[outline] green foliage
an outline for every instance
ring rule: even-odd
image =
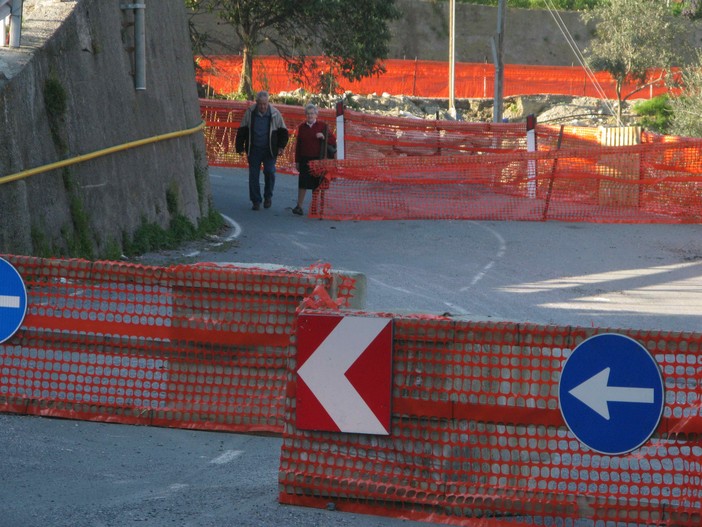
[[[178,202],[178,191],[177,187],[174,183],[166,192],[166,198],[167,210],[172,217],[177,214],[179,209]]]
[[[386,57],[389,50],[388,46],[391,36],[387,22],[399,18],[400,14],[392,0],[269,0],[265,2],[258,0],[186,0],[186,5],[192,13],[215,12],[223,23],[230,26],[240,42],[244,62],[238,91],[250,97],[254,91],[252,84],[252,58],[261,42],[268,41],[299,75],[315,75],[314,66],[309,60],[309,56],[323,54],[331,61],[334,77],[355,80],[381,72],[382,68],[378,61]],[[193,39],[193,43],[202,47],[202,36]]]
[[[662,95],[648,100],[636,103],[633,107],[633,111],[639,118],[639,124],[646,129],[663,134],[667,133],[670,127],[672,118],[672,110],[669,95]]]
[[[209,234],[220,232],[224,225],[224,221],[219,213],[211,206],[208,215],[201,218],[197,228],[190,220],[181,214],[176,214],[170,221],[168,229],[164,229],[156,223],[144,220],[132,237],[124,234],[122,243],[124,255],[133,256],[160,250],[177,249],[182,243],[200,239]]]
[[[115,261],[120,259],[122,255],[122,251],[119,242],[112,240],[108,242],[104,252],[101,258],[107,260]]]
[[[68,194],[71,217],[73,225],[73,229],[69,231],[64,229],[63,233],[67,244],[70,256],[88,259],[93,259],[94,253],[94,245],[91,233],[89,218],[72,176],[68,168],[64,168],[62,174],[64,186]]]
[[[52,249],[47,239],[43,229],[33,225],[30,232],[32,243],[33,254],[38,257],[45,258],[51,257],[53,253]]]
[[[198,197],[198,201],[201,213],[203,213],[203,209],[207,199],[206,190],[206,184],[208,176],[207,170],[203,164],[202,158],[203,160],[202,152],[194,146],[193,149],[194,171],[195,184]]]
[[[590,9],[602,3],[604,0],[550,0],[547,4],[547,0],[507,0],[507,7],[531,9],[546,9],[549,5],[555,9],[564,11],[571,10],[573,11],[578,10]],[[459,0],[460,2],[465,3],[475,4],[497,6],[499,0]]]
[[[44,100],[47,113],[50,117],[57,118],[63,117],[67,109],[67,95],[65,90],[60,81],[55,76],[51,76],[46,81],[44,87]]]
[[[512,8],[537,9],[546,9],[550,7],[560,11],[582,11],[605,5],[610,0],[507,0],[507,6]],[[692,19],[702,18],[702,0],[683,0],[680,2],[664,2],[664,0],[656,0],[666,4],[672,14],[679,15]],[[462,3],[496,6],[500,0],[457,0]]]
[[[200,222],[198,228],[198,236],[201,237],[210,234],[214,234],[222,231],[225,226],[224,220],[221,214],[211,206],[210,206],[208,214],[200,219]]]
[[[53,143],[58,152],[65,153],[67,147],[61,135],[61,127],[63,118],[67,110],[67,94],[61,83],[56,77],[52,75],[45,82],[43,92],[44,102]]]
[[[133,256],[165,248],[171,248],[175,246],[171,244],[167,231],[154,222],[149,222],[143,221],[141,226],[135,232],[131,238],[125,237],[123,244],[124,255]]]
[[[221,96],[215,93],[208,96],[210,98],[222,98],[227,100],[242,101],[246,101],[250,100],[250,96],[245,93],[241,92],[235,92],[233,93],[225,94]]]
[[[299,98],[294,95],[285,95],[281,96],[280,95],[276,96],[271,96],[270,99],[271,102],[276,104],[296,106],[301,106],[305,103]]]
[[[596,22],[596,31],[590,46],[586,51],[588,63],[595,70],[609,72],[615,80],[619,111],[619,118],[621,118],[622,102],[660,78],[653,79],[648,76],[651,68],[667,68],[677,63],[681,55],[680,42],[684,41],[684,30],[679,18],[672,17],[664,2],[657,0],[618,0],[600,5],[582,15],[584,22]],[[628,93],[623,93],[623,86],[628,83],[635,83],[635,89]]]
[[[702,0],[682,0],[684,1],[673,3],[671,6],[674,14],[682,16],[691,20],[696,20],[702,18]]]
[[[333,72],[329,71],[330,72],[320,72],[319,75],[316,90],[319,93],[334,94],[339,93],[342,91],[340,86]]]
[[[678,135],[692,137],[702,137],[702,120],[700,116],[702,105],[702,52],[698,52],[697,64],[692,65],[684,69],[682,73],[682,79],[683,91],[680,96],[673,97],[670,102],[673,113],[672,123],[669,132]]]
[[[176,245],[183,241],[187,241],[196,239],[197,229],[190,220],[181,214],[174,215],[170,221],[168,235]]]

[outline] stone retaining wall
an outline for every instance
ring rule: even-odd
[[[101,0],[25,0],[21,48],[0,48],[0,177],[125,143],[195,127],[201,122],[186,15],[181,0],[148,1],[145,13],[146,51],[146,91],[134,89],[134,11],[120,9],[120,3]],[[208,213],[210,196],[203,134],[199,133],[148,145],[0,185],[0,253],[30,254],[57,253],[91,253],[95,258],[121,249],[124,240],[147,222],[166,228],[174,215],[183,215],[195,224]]]

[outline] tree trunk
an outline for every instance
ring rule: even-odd
[[[253,67],[253,48],[248,44],[244,44],[243,49],[243,54],[242,67],[238,89],[238,93],[244,95],[248,101],[253,99],[253,85],[252,81]]]
[[[618,104],[617,111],[617,125],[622,126],[622,97],[623,79],[616,79],[616,92]]]

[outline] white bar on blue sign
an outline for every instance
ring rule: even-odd
[[[0,295],[0,308],[20,308],[20,297],[14,296]]]

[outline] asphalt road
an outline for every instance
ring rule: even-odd
[[[560,223],[444,221],[332,222],[291,215],[296,195],[296,178],[280,174],[271,210],[250,211],[245,171],[210,169],[215,206],[228,218],[232,228],[222,239],[188,246],[181,250],[146,255],[140,260],[147,263],[198,261],[265,263],[299,266],[328,261],[334,268],[364,273],[368,281],[367,311],[451,313],[473,319],[677,331],[702,331],[702,240],[700,225],[603,225]],[[135,525],[150,527],[180,526],[295,527],[386,527],[433,525],[389,518],[287,506],[277,504],[277,468],[281,439],[272,437],[84,422],[0,414],[0,527],[105,527]]]
[[[197,259],[251,263],[262,262],[304,267],[316,262],[329,262],[333,268],[365,273],[368,285],[366,306],[369,311],[449,313],[473,318],[549,324],[679,331],[702,331],[702,227],[698,225],[595,224],[551,222],[441,221],[327,221],[295,216],[291,212],[296,200],[296,178],[279,174],[272,209],[251,212],[244,170],[211,169],[212,190],[217,208],[235,223],[236,245],[225,251],[196,255]]]

